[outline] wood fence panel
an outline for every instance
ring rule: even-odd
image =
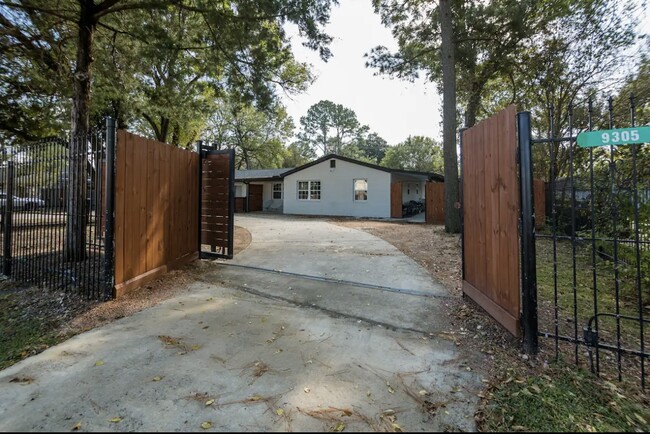
[[[199,155],[186,150],[174,148],[169,145],[140,137],[120,130],[117,136],[115,194],[116,209],[115,214],[115,295],[118,296],[159,276],[183,263],[198,257],[198,193],[197,180]]]
[[[436,182],[427,182],[425,185],[425,220],[427,224],[438,224],[436,225],[444,224],[444,183]]]
[[[518,227],[519,209],[519,187],[515,155],[516,151],[515,106],[510,106],[504,110],[463,132],[463,151],[462,156],[464,232],[464,251],[463,264],[465,272],[463,291],[480,305],[516,337],[520,334],[519,239]]]

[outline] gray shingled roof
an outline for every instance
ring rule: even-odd
[[[294,168],[283,168],[279,169],[270,169],[248,170],[235,170],[235,179],[236,181],[253,179],[257,180],[266,179],[271,179],[281,177],[281,175],[288,171]]]

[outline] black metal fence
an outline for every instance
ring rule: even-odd
[[[578,106],[569,106],[563,115],[551,107],[547,114],[549,130],[546,137],[534,138],[531,131],[519,131],[521,147],[528,137],[532,147],[532,165],[521,164],[522,180],[526,172],[532,171],[535,178],[546,179],[548,188],[546,221],[543,228],[535,233],[533,225],[523,223],[532,217],[522,214],[522,227],[531,229],[535,240],[530,259],[537,278],[523,293],[536,298],[537,308],[535,312],[524,312],[523,321],[528,332],[535,334],[534,343],[537,347],[537,336],[548,338],[540,342],[540,350],[558,357],[568,357],[578,364],[584,364],[596,372],[621,379],[625,377],[639,379],[644,388],[649,344],[647,331],[650,299],[650,149],[648,143],[623,146],[578,147],[576,141],[579,132],[636,126],[635,102],[632,97],[628,103],[609,101],[597,106],[591,99]],[[522,191],[528,190],[532,204],[532,183],[529,190],[522,183]],[[530,113],[520,113],[520,117],[528,117],[530,126]]]
[[[107,215],[112,216],[112,210],[107,214],[107,200],[114,193],[106,174],[113,169],[112,159],[107,160],[107,131],[96,131],[83,136],[51,139],[18,147],[5,148],[0,166],[0,192],[2,257],[0,261],[3,274],[12,279],[29,285],[42,286],[57,290],[75,291],[89,299],[109,299],[112,295],[112,259],[106,255],[106,237],[112,242],[112,222],[107,221]],[[109,146],[109,155],[113,156],[114,140]],[[85,182],[75,183],[74,179],[85,179]],[[114,139],[114,133],[108,137]]]

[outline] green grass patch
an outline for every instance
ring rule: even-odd
[[[54,321],[40,318],[25,314],[24,307],[22,303],[24,295],[22,291],[0,295],[0,369],[3,369],[31,355],[38,353],[64,339],[58,335],[59,324]]]
[[[552,365],[543,375],[524,378],[506,378],[492,390],[491,400],[485,409],[485,416],[482,431],[524,431],[547,432],[595,432],[630,431],[646,432],[650,431],[650,408],[644,394],[636,392],[625,392],[621,384],[614,384],[600,379],[587,371],[557,363]]]
[[[595,305],[599,313],[617,313],[617,299],[616,295],[618,286],[618,310],[620,314],[636,318],[640,317],[636,279],[629,277],[629,267],[620,267],[617,281],[613,263],[596,256],[596,278],[594,283],[592,252],[592,244],[577,245],[575,251],[575,296],[574,292],[574,258],[572,244],[568,241],[557,241],[555,245],[555,262],[553,240],[540,238],[536,242],[537,256],[537,276],[538,300],[541,308],[546,307],[546,312],[540,312],[540,331],[553,331],[555,290],[557,286],[557,303],[560,333],[571,336],[575,331],[574,317],[577,313],[578,334],[581,338],[583,327],[587,326],[589,320],[595,313]],[[622,338],[628,346],[639,347],[639,322],[621,319],[620,323]],[[616,322],[614,318],[599,317],[599,329],[603,337],[611,344],[616,331]],[[649,288],[643,288],[643,296],[647,299]]]

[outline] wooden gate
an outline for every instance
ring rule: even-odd
[[[233,258],[235,193],[234,188],[234,150],[226,150],[222,151],[201,149],[200,186],[201,195],[200,206],[200,254],[201,258]]]
[[[519,267],[520,250],[518,224],[520,209],[519,180],[517,175],[516,152],[516,107],[512,105],[497,114],[462,132],[461,151],[463,202],[463,292],[468,295],[515,336],[520,336],[520,290]]]

